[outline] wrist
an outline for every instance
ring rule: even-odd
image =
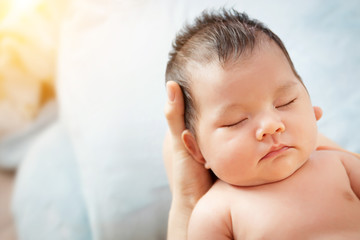
[[[193,208],[191,204],[190,204],[186,201],[174,201],[173,199],[169,213],[167,239],[170,240],[186,240],[187,238],[187,231],[189,222]]]

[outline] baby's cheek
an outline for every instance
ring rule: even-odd
[[[239,174],[243,174],[243,171],[247,169],[249,164],[251,160],[247,155],[246,157],[246,151],[240,147],[237,148],[235,147],[222,152],[222,156],[218,156],[219,162],[218,160],[219,165],[218,168],[229,174],[232,173]]]

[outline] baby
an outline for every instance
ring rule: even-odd
[[[222,10],[218,12],[205,12],[191,25],[185,27],[178,35],[173,46],[166,72],[166,81],[175,81],[181,86],[184,96],[186,129],[182,135],[183,143],[193,158],[216,175],[217,179],[213,186],[198,202],[192,214],[189,226],[188,239],[210,239],[360,239],[360,160],[354,156],[343,151],[323,150],[316,150],[318,133],[316,122],[320,117],[319,108],[313,108],[309,95],[300,77],[296,71],[284,45],[277,35],[261,23],[233,10]]]

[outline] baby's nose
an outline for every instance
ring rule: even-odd
[[[285,126],[281,119],[275,116],[269,116],[267,117],[262,119],[257,130],[256,131],[256,139],[259,141],[263,140],[266,136],[270,135],[270,136],[277,133],[281,133],[285,131]]]

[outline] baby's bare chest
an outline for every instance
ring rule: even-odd
[[[235,190],[231,210],[233,231],[236,238],[242,239],[245,234],[246,239],[329,239],[335,238],[344,239],[339,234],[350,234],[345,239],[355,239],[360,238],[360,201],[353,192],[349,183],[346,173],[337,170],[332,172],[324,171],[306,171],[294,178],[290,181],[256,188],[249,189],[238,194]],[[351,234],[356,234],[354,238],[350,237]]]

